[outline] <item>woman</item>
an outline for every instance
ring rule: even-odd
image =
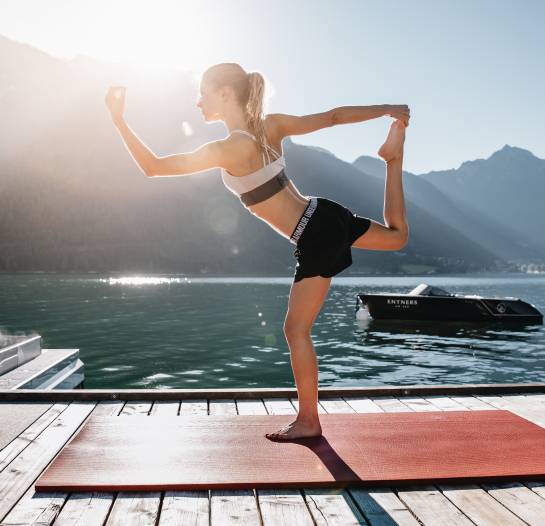
[[[296,268],[283,328],[290,351],[292,367],[298,393],[299,409],[297,419],[275,432],[266,434],[266,438],[283,440],[322,435],[318,414],[318,368],[311,337],[311,329],[326,297],[332,277],[352,264],[351,247],[370,250],[397,250],[407,244],[409,229],[406,219],[401,175],[405,129],[409,122],[410,112],[407,105],[346,106],[311,115],[295,116],[277,113],[263,116],[264,79],[259,72],[247,73],[238,63],[221,63],[208,68],[201,78],[199,106],[206,122],[223,121],[230,132],[228,138],[210,142],[191,152],[158,157],[143,144],[123,120],[125,88],[111,87],[106,96],[106,102],[114,122],[132,155],[147,176],[187,175],[217,167],[221,168],[222,179],[227,188],[238,196],[246,208],[295,245]],[[353,213],[349,209],[330,199],[302,195],[284,172],[285,162],[281,145],[283,137],[304,134],[339,124],[358,122],[386,115],[394,117],[387,139],[377,153],[386,163],[386,175],[384,205],[384,225]]]

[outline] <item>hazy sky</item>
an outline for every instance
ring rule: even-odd
[[[267,111],[303,115],[345,105],[408,104],[411,109],[411,124],[407,130],[404,169],[416,173],[459,167],[463,161],[488,157],[506,144],[531,150],[539,158],[545,158],[545,30],[545,1],[457,0],[445,1],[287,0],[150,1],[0,0],[0,34],[34,46],[54,56],[69,59],[80,53],[107,61],[125,61],[150,65],[162,58],[161,66],[199,71],[212,64],[227,61],[238,61],[247,71],[260,70],[272,84],[273,93]],[[349,163],[362,154],[375,156],[387,133],[391,118],[385,117],[375,120],[339,126],[292,138],[296,143],[320,145]]]

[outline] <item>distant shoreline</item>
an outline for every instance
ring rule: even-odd
[[[6,272],[0,271],[0,275],[68,275],[91,276],[115,276],[134,277],[138,276],[145,277],[185,277],[189,279],[202,278],[227,278],[276,279],[292,279],[293,276],[263,275],[247,275],[215,274],[211,273],[201,274],[171,273],[145,272],[123,271],[89,271],[85,272],[77,271],[24,271]],[[545,271],[526,272],[506,271],[472,271],[464,273],[457,272],[449,273],[390,273],[357,274],[342,276],[335,276],[335,278],[357,278],[380,277],[451,277],[460,276],[464,277],[471,276],[500,275],[541,276],[545,276]]]

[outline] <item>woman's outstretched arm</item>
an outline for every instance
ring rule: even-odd
[[[114,124],[119,131],[127,147],[136,163],[137,163],[146,176],[152,176],[157,158],[155,154],[145,145],[131,129],[122,117],[114,120]]]
[[[119,131],[124,141],[132,156],[145,175],[150,176],[155,165],[156,159],[155,155],[137,136],[130,128],[124,120],[123,115],[125,103],[125,96],[126,88],[122,86],[111,86],[108,91],[105,98],[106,104],[111,113],[112,120],[114,124]]]
[[[187,175],[217,167],[223,167],[229,159],[229,150],[225,146],[226,140],[212,141],[190,152],[158,157],[144,144],[125,122],[123,116],[126,87],[115,86],[110,88],[106,96],[106,103],[111,113],[114,124],[119,131],[132,156],[147,177],[182,175]]]
[[[266,117],[275,125],[276,132],[281,139],[287,136],[305,134],[336,125],[359,122],[384,116],[389,115],[396,119],[402,120],[407,127],[410,116],[410,111],[407,105],[394,105],[385,104],[381,105],[361,106],[343,106],[334,108],[324,112],[300,116],[286,114],[280,113],[270,114]]]
[[[384,104],[382,105],[360,106],[341,106],[333,110],[333,118],[334,124],[343,124],[360,122],[384,116],[389,115],[404,122],[407,127],[410,116],[410,111],[408,105],[392,105]]]

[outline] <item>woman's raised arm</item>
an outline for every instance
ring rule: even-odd
[[[154,175],[153,172],[157,159],[156,155],[144,144],[130,128],[122,117],[118,121],[114,121],[115,126],[119,131],[130,153],[145,175],[150,176]]]
[[[119,131],[124,141],[132,156],[145,175],[151,176],[157,159],[155,155],[138,137],[130,128],[124,120],[123,116],[126,87],[114,86],[109,89],[105,98],[106,104],[111,112],[111,116],[115,126]]]

